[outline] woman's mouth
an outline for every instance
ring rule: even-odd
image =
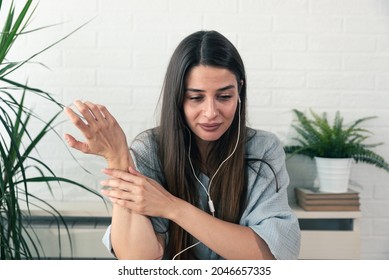
[[[202,123],[198,125],[204,130],[208,132],[212,132],[217,130],[221,125],[221,123]]]

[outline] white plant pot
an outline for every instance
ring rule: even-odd
[[[317,172],[319,183],[319,191],[324,192],[334,193],[338,193],[347,192],[348,189],[351,166],[353,159],[351,158],[325,158],[315,157]]]

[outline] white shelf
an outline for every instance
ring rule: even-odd
[[[358,211],[306,211],[297,205],[291,205],[291,207],[294,212],[299,219],[353,219],[360,218],[362,212]]]

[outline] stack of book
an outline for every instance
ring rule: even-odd
[[[295,188],[297,204],[302,208],[307,211],[360,211],[359,193],[353,190],[348,190],[347,192],[339,193],[333,193],[321,192],[313,189],[307,188]]]

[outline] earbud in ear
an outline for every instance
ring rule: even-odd
[[[238,101],[240,104],[241,102],[241,100],[239,96]]]

